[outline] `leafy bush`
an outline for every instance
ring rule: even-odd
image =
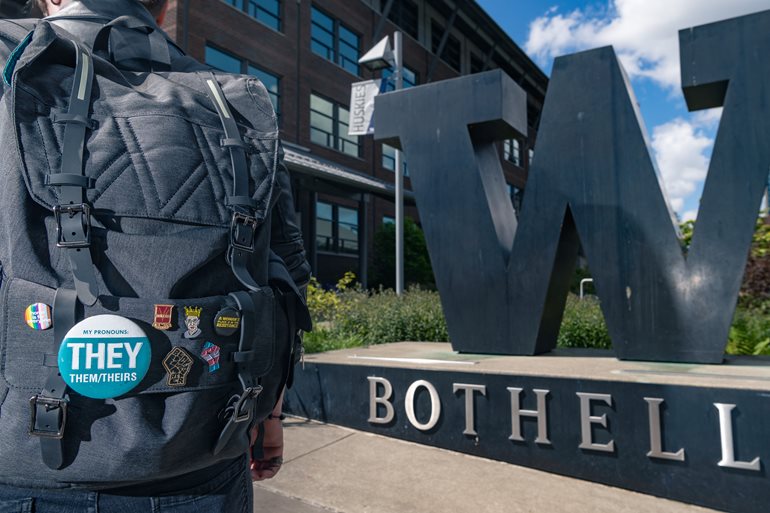
[[[400,298],[390,289],[368,292],[355,283],[355,274],[347,273],[332,291],[319,288],[317,281],[312,280],[308,288],[308,305],[314,321],[314,330],[304,336],[305,349],[308,353],[398,341],[448,341],[448,335],[438,293],[411,287]]]
[[[730,331],[727,349],[727,354],[740,355],[770,355],[770,317],[760,311],[752,309],[745,309],[739,308],[736,312]]]
[[[561,347],[580,348],[594,348],[607,349],[611,348],[611,342],[598,300],[592,296],[586,296],[582,300],[573,294],[569,294],[566,304],[557,345]]]
[[[381,290],[371,294],[365,298],[358,297],[349,302],[350,307],[346,314],[335,319],[335,329],[359,337],[366,344],[374,344],[401,341],[448,341],[448,334],[439,298],[438,293],[411,287],[399,298],[391,289]]]

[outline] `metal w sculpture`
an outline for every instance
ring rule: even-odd
[[[632,89],[611,46],[556,59],[540,124],[536,159],[529,178],[518,224],[509,200],[495,142],[526,133],[526,93],[501,71],[493,71],[378,96],[375,111],[376,138],[404,149],[454,349],[464,352],[529,355],[549,351],[555,344],[580,243],[587,257],[615,351],[620,359],[721,363],[770,163],[770,11],[685,30],[679,33],[683,92],[690,111],[724,106],[691,246],[686,253],[650,152]]]

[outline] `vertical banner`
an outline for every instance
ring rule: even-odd
[[[382,79],[374,79],[351,84],[350,117],[348,135],[353,136],[374,134],[374,127],[372,123],[375,97],[381,92]]]

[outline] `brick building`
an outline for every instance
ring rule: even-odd
[[[404,33],[405,88],[500,67],[528,92],[529,135],[526,139],[501,142],[500,152],[513,203],[517,206],[533,153],[535,132],[547,85],[547,77],[473,0],[171,0],[165,29],[189,55],[225,71],[255,74],[264,82],[274,102],[286,151],[286,164],[292,172],[296,205],[313,270],[322,283],[332,283],[347,270],[354,271],[365,284],[374,231],[383,223],[394,221],[394,149],[373,141],[372,137],[349,137],[347,133],[351,82],[390,75],[388,71],[373,73],[357,63],[358,58],[383,37],[398,29]],[[405,213],[418,220],[418,214],[411,197],[407,161],[405,185],[407,202]]]

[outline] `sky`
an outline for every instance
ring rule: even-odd
[[[648,133],[652,151],[665,185],[670,204],[682,220],[695,219],[722,109],[688,112],[681,91],[679,67],[678,30],[763,10],[770,9],[770,0],[476,0],[529,56],[549,75],[553,59],[558,56],[612,44],[631,80]]]

